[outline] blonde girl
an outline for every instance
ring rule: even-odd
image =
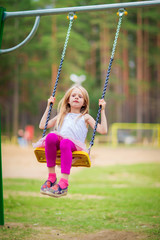
[[[72,152],[77,150],[81,150],[86,151],[85,142],[88,130],[89,124],[93,129],[95,125],[95,121],[89,114],[89,97],[86,89],[81,86],[73,86],[67,91],[58,106],[58,114],[53,119],[49,120],[47,128],[54,127],[56,130],[48,134],[44,140],[43,138],[43,144],[40,145],[45,147],[45,151],[48,170],[48,178],[45,183],[41,187],[40,193],[55,197],[59,197],[63,196],[67,194],[69,185],[68,181],[70,173],[72,162]],[[102,106],[101,111],[101,123],[97,127],[97,132],[103,134],[107,134],[107,121],[105,113],[105,109],[106,103],[103,99],[100,99],[98,104]],[[60,148],[61,154],[61,177],[57,185],[57,179],[55,170],[56,160],[56,153]],[[48,100],[47,107],[41,120],[39,126],[40,129],[44,129],[50,104],[55,102],[55,98],[51,96]]]

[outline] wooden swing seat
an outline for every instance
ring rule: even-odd
[[[91,167],[91,162],[89,156],[89,154],[87,152],[83,151],[75,151],[73,152],[72,153],[72,158],[73,158],[72,162],[72,166],[75,167]],[[38,161],[38,162],[43,163],[44,163],[46,162],[45,149],[43,148],[36,147],[38,148],[35,148],[34,152]],[[56,165],[61,165],[61,160],[60,156],[61,156],[60,150],[57,151]]]

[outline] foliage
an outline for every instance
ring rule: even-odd
[[[68,26],[68,22],[65,14],[59,15],[41,17],[40,25],[36,34],[29,44],[20,49],[15,52],[1,56],[0,81],[0,102],[2,108],[6,107],[6,112],[2,110],[2,119],[3,133],[7,133],[7,122],[9,131],[13,130],[12,117],[16,109],[20,110],[17,117],[18,127],[24,128],[26,124],[32,124],[36,127],[44,111],[48,97],[52,92],[54,82],[53,75],[55,75],[52,69],[53,65],[58,67]],[[84,85],[90,94],[91,109],[90,112],[95,118],[97,109],[95,107],[97,104],[97,100],[101,97],[101,93],[105,79],[103,74],[106,73],[115,33],[117,21],[116,10],[88,12],[78,12],[78,18],[74,22],[64,62],[57,92],[57,100],[71,85],[70,76],[73,72],[78,75],[84,74],[88,77]],[[123,74],[124,70],[123,52],[124,48],[128,51],[129,59],[128,63],[129,73],[128,86],[129,84],[129,93],[136,109],[137,105],[135,100],[137,92],[136,71],[137,64],[136,61],[137,51],[136,44],[136,34],[139,29],[149,34],[149,46],[147,56],[150,79],[145,85],[145,79],[142,79],[142,91],[146,91],[146,85],[150,96],[157,96],[156,88],[157,86],[157,73],[159,57],[159,50],[156,44],[159,27],[158,29],[159,16],[158,7],[140,9],[128,9],[129,15],[123,19],[123,28],[118,41],[117,52],[111,74],[106,98],[109,102],[107,108],[110,118],[109,122],[118,121],[119,117],[116,112],[114,105],[120,103],[122,108],[126,109],[126,94],[124,90]],[[5,7],[7,11],[30,10],[42,8],[57,8],[100,4],[98,0],[86,1],[76,0],[68,1],[48,0],[47,3],[43,0],[25,0],[21,1],[15,0],[1,0],[1,5]],[[29,18],[24,18],[10,19],[5,22],[3,38],[2,44],[2,48],[8,48],[13,46],[22,41],[30,31],[34,21],[33,17]],[[142,20],[143,22],[142,26],[137,26],[137,11],[141,11]],[[102,35],[108,28],[108,34],[102,42]],[[157,106],[158,101],[157,97],[151,97],[155,100],[153,106]],[[130,118],[122,114],[125,117],[122,120],[126,121]],[[17,92],[18,90],[18,103],[15,102]],[[154,111],[148,107],[148,111],[154,114]],[[158,123],[158,114],[154,119]],[[96,46],[95,53],[91,46]],[[107,1],[114,4],[115,0]],[[127,30],[127,37],[123,34]],[[132,115],[127,111],[127,116]],[[95,73],[91,72],[95,67]],[[93,53],[95,57],[96,60],[93,59]],[[135,114],[131,120],[135,119]]]

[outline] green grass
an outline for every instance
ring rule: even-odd
[[[6,227],[0,228],[0,236],[2,233],[3,239],[32,239],[31,237],[35,236],[38,230],[35,226],[44,227],[51,227],[59,231],[66,232],[74,232],[78,233],[83,232],[88,233],[108,229],[138,232],[138,233],[147,235],[147,239],[157,240],[160,239],[160,164],[138,164],[136,165],[122,165],[103,167],[95,167],[84,169],[75,174],[71,175],[70,179],[69,196],[71,197],[57,199],[49,197],[40,197],[39,190],[42,182],[37,180],[17,179],[4,179],[4,202],[5,222],[18,224],[14,227],[8,228]]]

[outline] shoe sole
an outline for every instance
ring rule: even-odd
[[[68,195],[67,194],[67,192],[66,192],[62,194],[55,194],[48,192],[45,193],[45,194],[52,197],[58,198],[64,196]]]
[[[49,195],[47,193],[41,190],[40,189],[40,193],[44,195]]]

